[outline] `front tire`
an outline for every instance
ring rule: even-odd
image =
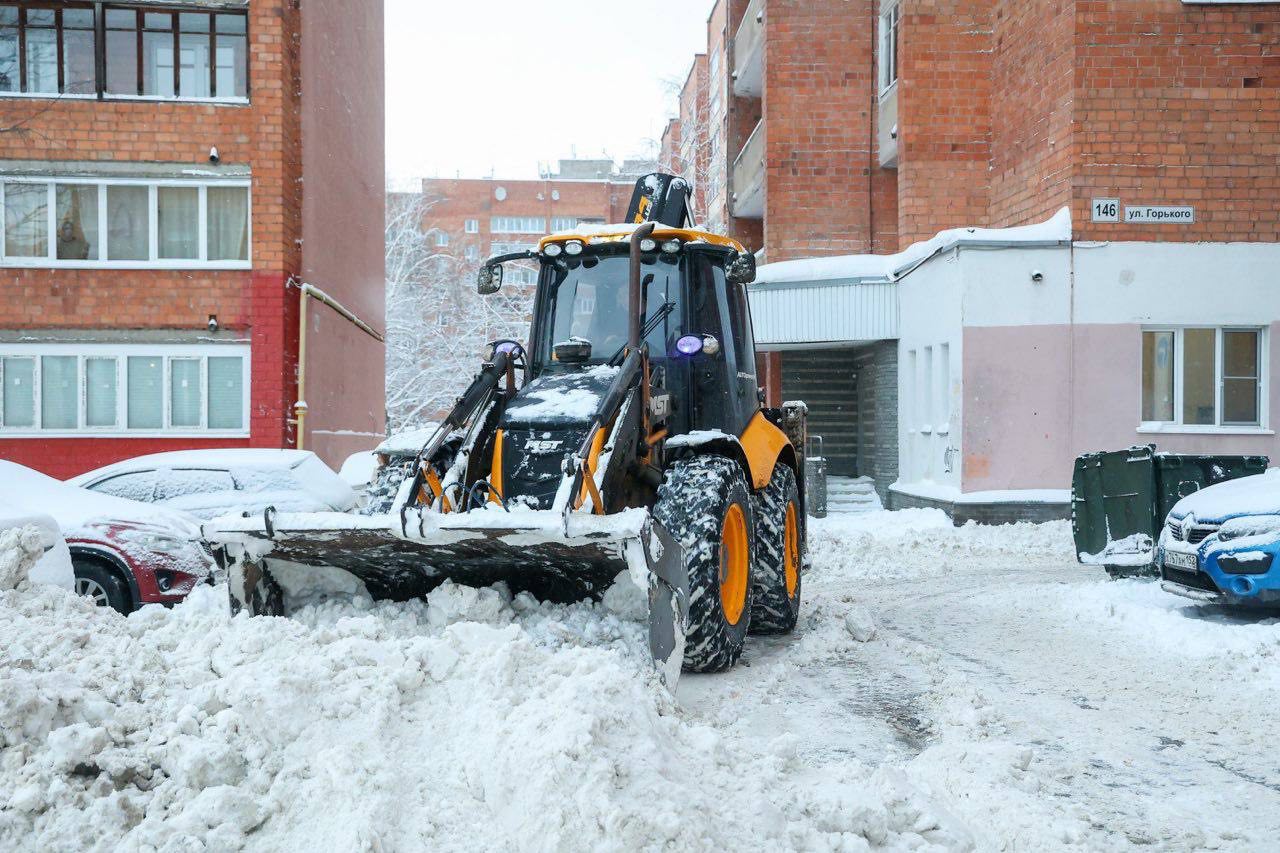
[[[114,572],[95,560],[73,559],[76,594],[91,598],[99,606],[109,607],[127,616],[134,609],[132,596],[127,584]]]
[[[770,483],[755,499],[756,564],[753,577],[755,587],[751,629],[754,634],[786,634],[793,631],[798,621],[801,596],[801,571],[805,549],[803,519],[796,476],[790,467],[779,463],[773,473]]]
[[[705,673],[722,671],[732,667],[740,657],[752,618],[751,556],[754,548],[749,491],[740,466],[725,457],[707,455],[676,462],[669,470],[659,491],[654,516],[682,546],[689,585],[689,613],[683,664],[685,671]]]

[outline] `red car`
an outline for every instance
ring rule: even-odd
[[[0,477],[11,502],[54,517],[61,528],[71,554],[77,592],[93,598],[100,606],[109,606],[126,614],[147,603],[173,604],[182,600],[197,584],[207,580],[214,566],[211,557],[200,543],[198,521],[185,513],[93,492],[64,483],[14,463],[0,460]]]

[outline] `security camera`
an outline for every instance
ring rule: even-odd
[[[1045,277],[1044,273],[1038,270],[1036,270],[1031,273],[1031,279],[1033,282],[1038,284],[1043,282]]]
[[[210,148],[209,160],[212,164],[216,165],[220,163],[220,155],[217,147],[215,146]]]
[[[219,323],[216,315],[209,315],[207,326],[210,333],[216,333],[219,329]]]

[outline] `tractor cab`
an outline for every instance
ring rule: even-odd
[[[659,228],[637,242],[639,274],[638,314],[631,315],[631,232],[625,229],[591,233],[567,233],[545,238],[536,251],[519,255],[521,260],[532,257],[540,266],[529,341],[524,363],[526,387],[534,394],[546,381],[557,387],[576,384],[568,377],[581,377],[581,383],[603,386],[626,358],[633,324],[647,356],[653,393],[670,399],[670,420],[666,427],[674,435],[705,429],[738,435],[759,409],[753,339],[745,286],[754,276],[754,257],[733,240],[695,230]],[[501,281],[500,267],[509,257],[488,261],[487,281]]]

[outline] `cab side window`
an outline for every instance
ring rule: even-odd
[[[738,372],[744,376],[751,376],[753,383],[756,372],[754,341],[749,306],[745,288],[739,285],[729,284],[729,300],[733,317],[732,329],[733,335],[733,347],[735,352]]]

